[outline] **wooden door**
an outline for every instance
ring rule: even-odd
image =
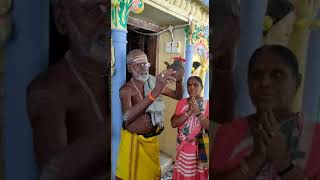
[[[139,49],[145,52],[151,65],[150,70],[150,74],[155,75],[157,67],[157,63],[158,45],[158,38],[157,36],[153,36],[141,34],[128,29],[127,42],[128,40],[127,49],[127,53],[132,50],[135,49]],[[131,77],[131,76],[127,71],[127,79],[128,81]],[[136,31],[146,32],[146,33],[151,31],[143,30],[140,29]]]

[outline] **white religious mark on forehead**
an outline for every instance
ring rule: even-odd
[[[145,55],[139,55],[141,56],[137,56],[130,62],[133,63],[141,63],[148,62],[148,61]]]
[[[127,61],[128,64],[137,63],[144,63],[148,62],[147,56],[145,55],[136,55],[134,56],[128,56]]]

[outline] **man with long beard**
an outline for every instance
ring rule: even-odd
[[[165,106],[160,98],[162,94],[177,100],[182,99],[182,76],[184,72],[183,70],[176,71],[169,69],[163,71],[155,77],[149,74],[149,70],[150,64],[145,53],[140,50],[136,49],[128,52],[127,59],[128,70],[132,75],[132,79],[120,88],[120,96],[123,115],[123,128],[121,132],[121,139],[119,147],[119,152],[116,169],[116,175],[117,179],[130,180],[151,180],[160,179],[160,151],[158,141],[156,136],[160,134],[163,130],[163,115]],[[176,90],[172,90],[165,85],[171,82],[176,82]]]
[[[29,117],[33,131],[34,146],[36,158],[40,174],[40,179],[61,180],[104,180],[111,178],[110,169],[110,138],[106,135],[110,134],[110,121],[108,118],[110,113],[108,88],[106,68],[111,53],[107,51],[108,44],[106,31],[109,27],[106,20],[106,10],[110,8],[110,3],[106,0],[53,0],[53,10],[56,26],[59,32],[68,37],[70,48],[63,59],[62,59],[42,73],[37,76],[29,85],[27,94],[28,112]]]

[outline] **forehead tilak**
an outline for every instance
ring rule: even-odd
[[[148,62],[147,57],[144,55],[137,55],[133,56],[133,57],[128,59],[128,63],[131,64],[145,63]]]

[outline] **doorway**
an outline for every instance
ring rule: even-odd
[[[127,47],[127,53],[134,49],[139,49],[146,53],[148,60],[151,65],[149,71],[150,75],[155,75],[156,73],[158,53],[158,36],[154,35],[145,35],[148,33],[155,33],[153,32],[148,30],[142,29],[132,25],[128,25],[128,29],[127,42],[128,40]],[[127,80],[131,79],[131,75],[127,70],[126,78]],[[140,32],[142,33],[137,33]]]

